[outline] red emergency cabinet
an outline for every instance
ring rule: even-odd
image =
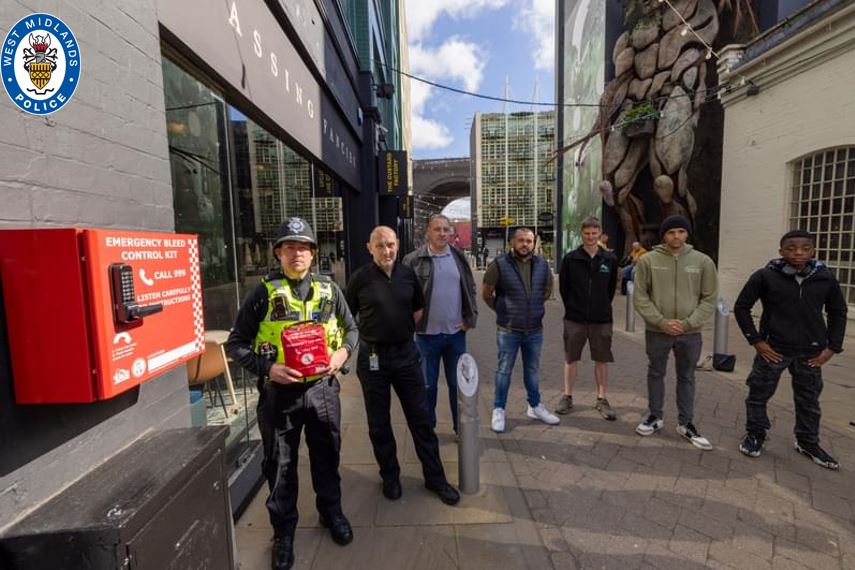
[[[0,230],[0,270],[16,403],[23,404],[84,403],[111,398],[188,360],[204,351],[204,329],[197,235],[72,228]]]

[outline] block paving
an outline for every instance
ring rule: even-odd
[[[353,374],[343,379],[343,433],[342,472],[345,511],[354,525],[355,542],[342,549],[317,524],[305,451],[301,460],[301,519],[296,544],[297,568],[443,569],[447,568],[662,569],[740,568],[763,569],[855,569],[855,432],[841,416],[853,408],[843,372],[852,370],[853,358],[835,356],[824,399],[835,396],[836,419],[823,422],[822,443],[843,465],[837,473],[820,468],[792,449],[793,411],[786,378],[769,408],[773,426],[767,446],[759,459],[746,458],[736,449],[744,429],[745,379],[753,351],[732,332],[730,345],[740,361],[735,373],[697,371],[696,426],[716,447],[707,453],[693,447],[675,432],[676,418],[673,365],[669,368],[664,430],[643,439],[633,429],[646,413],[646,361],[641,320],[635,333],[623,332],[623,297],[615,300],[614,364],[610,368],[609,400],[619,413],[618,421],[605,422],[594,409],[593,367],[584,354],[574,396],[575,408],[555,427],[526,419],[520,361],[517,365],[508,404],[506,433],[495,435],[489,429],[496,355],[494,314],[482,305],[478,328],[469,334],[469,350],[480,365],[481,491],[464,497],[459,507],[447,508],[422,488],[421,471],[397,403],[393,415],[403,469],[404,497],[396,503],[383,499],[369,441],[358,381]],[[271,532],[263,503],[267,493],[263,489],[236,526],[241,568],[268,568]],[[541,392],[546,405],[552,409],[561,397],[563,357],[560,300],[548,301],[541,372]],[[443,385],[439,405],[441,453],[451,482],[457,482],[457,446],[453,439]],[[703,353],[712,351],[709,339]],[[837,401],[848,395],[849,403]]]

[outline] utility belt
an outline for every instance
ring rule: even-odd
[[[337,375],[326,375],[328,376],[319,377],[309,381],[299,381],[287,384],[283,384],[271,381],[267,376],[263,377],[259,380],[257,385],[259,393],[268,388],[273,389],[278,391],[289,392],[297,394],[303,394],[312,388],[323,384],[332,385]]]

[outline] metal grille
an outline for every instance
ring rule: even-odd
[[[805,229],[817,236],[817,257],[832,269],[840,282],[845,299],[849,305],[855,305],[855,145],[816,153],[795,162],[790,221],[791,229]]]

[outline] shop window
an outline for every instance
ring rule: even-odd
[[[794,163],[792,197],[790,212],[790,228],[806,229],[817,236],[817,257],[829,266],[836,274],[848,304],[855,305],[855,260],[852,253],[855,242],[855,174],[855,146],[827,150],[802,158]]]
[[[310,221],[320,243],[314,271],[327,274],[345,286],[344,221],[340,182],[226,102],[224,96],[169,59],[163,57],[163,71],[168,141],[173,188],[176,231],[199,235],[206,336],[213,342],[206,350],[206,358],[215,358],[233,323],[242,299],[260,283],[263,277],[280,266],[271,251],[278,227],[288,218],[296,215]],[[219,362],[188,368],[188,382],[192,388],[204,387],[203,398],[195,406],[194,425],[228,425],[227,458],[233,470],[244,464],[260,441],[255,411],[257,401],[256,378],[245,372],[237,363],[220,358]]]
[[[230,160],[227,130],[226,102],[220,94],[165,57],[163,69],[167,130],[174,202],[175,228],[177,232],[198,234],[199,242],[206,341],[205,354],[191,362],[187,369],[193,425],[227,425],[230,429],[226,444],[228,463],[233,471],[243,464],[257,441],[252,385],[245,380],[236,363],[229,362],[221,348],[236,317],[239,300],[236,276]]]
[[[314,229],[319,243],[314,271],[329,275],[343,287],[345,282],[344,237],[343,210],[338,181],[329,173],[319,168],[293,150],[286,144],[233,107],[229,107],[229,122],[235,153],[235,190],[239,215],[235,225],[239,273],[239,287],[241,296],[252,290],[267,273],[278,268],[278,262],[273,255],[272,248],[278,227],[288,218],[296,216],[306,219]]]
[[[225,103],[219,95],[165,58],[163,66],[168,140],[173,189],[176,232],[199,234],[206,329],[229,329],[235,316],[235,287],[234,264],[231,254],[231,217],[227,147],[225,143]]]

